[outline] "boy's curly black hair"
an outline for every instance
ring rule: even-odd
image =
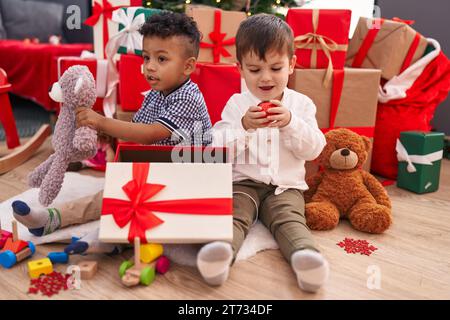
[[[201,35],[196,23],[192,18],[187,16],[186,14],[166,11],[150,16],[142,26],[139,31],[144,37],[158,37],[163,39],[174,36],[181,36],[186,38],[189,44],[186,48],[186,53],[188,57],[193,57],[198,58]]]

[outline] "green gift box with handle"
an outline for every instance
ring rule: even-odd
[[[441,162],[443,155],[444,134],[436,132],[405,131],[401,133],[396,145],[397,157],[399,162],[398,167],[397,187],[409,190],[419,194],[433,192],[438,190],[441,166]]]

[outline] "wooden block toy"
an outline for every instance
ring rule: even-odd
[[[145,263],[149,263],[155,260],[163,254],[163,246],[160,244],[156,244],[150,243],[152,244],[145,244],[140,246],[140,261],[144,262]]]
[[[11,236],[6,238],[6,242],[4,243],[2,251],[0,251],[0,265],[6,268],[10,268],[19,262],[27,258],[32,256],[35,252],[35,245],[31,242],[26,242],[18,239],[17,222],[13,220],[12,225],[12,232]]]
[[[12,237],[12,233],[8,231],[4,230],[1,229],[1,219],[0,222],[0,251],[3,248],[7,240],[7,239]]]
[[[50,252],[47,257],[51,260],[52,263],[60,263],[64,264],[68,262],[69,258],[68,254],[64,252]]]
[[[134,241],[134,249],[135,253],[134,258],[134,264],[130,261],[124,261],[121,265],[119,270],[119,274],[122,282],[125,286],[129,287],[138,285],[140,283],[147,286],[153,282],[155,278],[156,274],[154,264],[141,263],[142,259],[140,255],[141,251],[140,240],[137,236]]]
[[[28,243],[24,241],[20,240],[18,240],[14,241],[13,238],[8,238],[3,248],[3,250],[9,250],[16,254],[28,246]]]
[[[24,249],[23,250],[16,254],[16,258],[17,262],[19,262],[25,259],[33,254],[31,249],[28,247]]]
[[[34,279],[38,278],[42,275],[49,274],[53,272],[53,266],[49,258],[45,258],[41,259],[28,262],[28,269],[30,278]]]
[[[164,274],[169,270],[170,266],[170,261],[166,256],[163,256],[159,257],[155,264],[156,272],[160,274]]]
[[[82,280],[88,280],[92,278],[93,278],[97,271],[97,265],[98,265],[96,261],[84,261],[82,262],[81,262],[77,265],[80,267],[81,277]]]
[[[3,249],[4,246],[7,240],[7,239],[12,237],[12,233],[4,230],[0,230],[0,250]]]

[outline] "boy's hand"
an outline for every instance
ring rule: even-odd
[[[268,123],[267,120],[266,116],[266,112],[262,111],[261,112],[262,108],[257,106],[251,106],[247,111],[243,117],[241,121],[243,126],[245,130],[254,129],[265,127],[266,127]]]
[[[76,122],[77,128],[84,126],[87,126],[97,131],[101,130],[100,129],[100,124],[103,118],[103,116],[102,116],[93,110],[89,108],[83,107],[79,107],[75,109],[76,117]]]
[[[286,126],[290,123],[291,119],[291,114],[289,110],[282,105],[280,101],[276,100],[270,100],[270,102],[276,105],[277,105],[277,107],[273,107],[268,109],[268,115],[266,119],[270,121],[270,123],[267,127],[275,127],[282,128]]]

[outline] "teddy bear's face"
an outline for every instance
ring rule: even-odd
[[[371,142],[367,137],[361,136],[348,129],[334,129],[325,134],[327,144],[318,159],[320,164],[326,168],[329,168],[339,170],[348,170],[360,167],[366,160],[371,146]]]
[[[90,107],[95,103],[96,97],[96,93],[95,80],[87,67],[85,66],[75,65],[66,70],[59,80],[53,84],[49,93],[50,96],[54,101],[72,105],[74,108],[79,106]]]

